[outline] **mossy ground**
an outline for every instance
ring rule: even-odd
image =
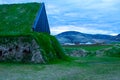
[[[52,62],[50,61],[55,61],[57,59],[65,60],[69,59],[64,53],[64,52],[61,46],[58,41],[55,37],[45,33],[36,33],[36,31],[33,35],[36,40],[38,44],[38,46],[39,44],[42,49],[43,53],[43,55],[44,59],[49,62],[49,61]]]
[[[66,51],[67,52],[74,50],[76,50],[83,49],[87,51],[94,51],[106,48],[112,47],[114,45],[110,44],[112,45],[81,45],[69,46],[70,45],[66,46],[63,46],[63,47]]]

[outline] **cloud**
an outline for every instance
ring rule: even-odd
[[[51,21],[50,22],[52,26],[52,30],[56,32],[55,33],[64,31],[71,30],[71,29],[74,30],[82,30],[83,32],[96,33],[110,34],[114,34],[119,33],[120,27],[119,29],[120,25],[120,19],[119,12],[120,14],[119,5],[118,5],[120,2],[119,0],[88,0],[90,1],[86,0],[72,0],[66,1],[66,3],[65,4],[60,2],[60,0],[58,0],[59,4],[56,5],[63,9],[64,10],[59,9],[59,13],[56,14],[56,13],[54,13],[50,16],[54,15],[56,15],[57,17],[55,20],[55,24],[53,21],[53,26]],[[90,31],[86,31],[86,29],[88,29],[89,27]],[[77,28],[74,27],[74,29],[72,26],[77,26]],[[65,26],[64,27],[64,29],[62,26],[58,26],[61,25]],[[53,30],[56,29],[57,29],[57,26],[59,29],[57,30]],[[60,6],[62,3],[62,7]],[[52,18],[50,17],[51,19],[52,21]],[[68,25],[73,25],[71,26],[70,26]],[[52,4],[51,2],[50,4]],[[57,4],[53,4],[55,5]],[[55,26],[55,28],[53,27]],[[61,0],[62,1],[64,0]],[[63,28],[61,28],[60,27],[61,27]],[[60,29],[61,29],[63,29],[61,30]]]
[[[67,25],[61,25],[63,26],[59,26],[53,27],[51,29],[51,34],[54,35],[58,34],[62,32],[69,31],[76,31],[84,33],[97,34],[107,34],[114,35],[118,34],[113,31],[103,30],[93,28],[93,29],[79,26]]]
[[[3,4],[7,3],[5,0],[0,0],[0,4]]]
[[[30,2],[45,2],[48,18],[51,30],[53,34],[56,34],[65,31],[75,30],[86,33],[98,33],[109,34],[113,34],[120,33],[120,15],[119,17],[120,9],[120,0],[0,0],[0,3],[13,3]],[[86,30],[90,29],[89,30],[89,31]]]
[[[51,14],[55,15],[56,13],[56,15],[61,13],[59,7],[55,5],[50,4],[49,3],[46,7],[48,15],[53,15]]]

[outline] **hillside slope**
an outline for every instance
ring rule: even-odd
[[[94,43],[103,43],[116,42],[120,41],[119,38],[119,36],[104,35],[102,34],[88,34],[74,31],[68,31],[61,33],[57,35],[56,36],[56,37],[59,41],[61,44],[68,43],[85,43],[89,42]]]

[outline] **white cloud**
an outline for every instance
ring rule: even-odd
[[[50,4],[46,4],[47,13],[50,15],[53,14],[54,15],[55,14],[59,14],[60,12],[60,10],[58,6]]]
[[[51,30],[51,34],[55,35],[61,33],[61,32],[70,31],[76,31],[84,33],[95,34],[107,34],[114,35],[118,34],[111,31],[105,30],[96,29],[83,27],[79,26],[67,25],[62,25],[64,26],[60,26],[52,27]]]
[[[49,21],[50,22],[50,26],[51,28],[52,34],[56,34],[64,31],[68,31],[73,30],[88,33],[95,33],[112,34],[116,34],[115,32],[119,33],[120,29],[120,23],[119,25],[120,20],[120,16],[119,15],[120,11],[119,6],[120,8],[120,0],[0,0],[0,4],[16,3],[31,2],[45,2],[47,12]],[[64,26],[55,26],[57,25],[66,25]],[[115,24],[112,23],[114,22]],[[119,23],[116,23],[117,22]]]
[[[93,4],[90,4],[86,7],[84,8],[89,9],[95,9],[103,11],[107,11],[116,10],[115,6],[114,8],[115,4],[118,4],[113,0],[102,0],[101,2]]]
[[[78,13],[74,12],[68,12],[64,14],[64,16],[69,17],[78,17]]]
[[[0,0],[0,4],[5,4],[8,3],[4,0]]]

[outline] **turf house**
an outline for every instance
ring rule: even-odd
[[[42,63],[46,63],[57,60],[58,59],[64,59],[65,57],[64,53],[60,45],[54,36],[50,35],[50,32],[49,25],[46,12],[44,3],[23,3],[21,4],[4,4],[0,5],[0,62],[19,62]]]

